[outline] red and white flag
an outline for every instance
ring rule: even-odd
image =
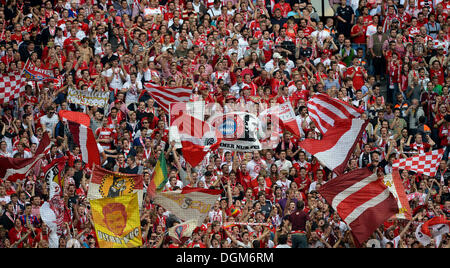
[[[0,104],[7,103],[8,103],[12,100],[18,99],[20,95],[24,90],[24,85],[25,87],[26,82],[25,78],[18,74],[14,75],[0,75]]]
[[[190,188],[174,191],[160,192],[156,194],[154,201],[155,203],[161,205],[165,209],[172,213],[181,220],[186,221],[193,219],[197,220],[197,226],[201,225],[207,214],[213,207],[223,190],[215,190],[200,188]]]
[[[445,151],[443,147],[442,149],[432,151],[422,154],[414,156],[408,158],[398,159],[393,162],[393,168],[402,169],[412,171],[433,177],[436,175],[440,162]]]
[[[163,108],[168,115],[169,111],[169,107],[170,103],[177,102],[188,102],[192,93],[192,88],[182,87],[170,87],[160,86],[150,83],[144,83],[144,87],[159,106]]]
[[[308,112],[311,119],[322,134],[324,134],[328,131],[336,127],[336,122],[344,119],[348,119],[359,118],[364,111],[360,109],[354,107],[344,102],[330,97],[326,94],[322,93],[318,93],[313,96],[307,103]]]
[[[446,217],[442,215],[442,216],[433,217],[433,218],[418,226],[416,230],[415,235],[417,239],[422,245],[426,246],[431,242],[431,238],[436,240],[436,245],[438,245],[440,241],[442,235],[450,232],[450,221],[446,219]]]
[[[23,76],[28,80],[38,81],[53,80],[55,79],[54,75],[54,71],[51,69],[47,69],[40,67],[36,66],[31,60],[27,60],[27,61],[23,69]]]
[[[32,167],[40,160],[44,158],[46,154],[49,150],[51,145],[50,139],[46,131],[43,136],[43,137],[39,144],[34,156],[30,158],[18,158],[4,157],[0,157],[0,178],[5,180],[9,180],[14,182],[18,180],[18,179],[22,180]]]
[[[305,135],[301,126],[300,121],[295,114],[295,113],[290,102],[285,102],[285,103],[271,107],[263,111],[259,116],[270,116],[272,125],[276,127],[278,126],[282,129],[286,129],[287,130],[294,135],[298,137]]]
[[[369,168],[364,168],[355,170],[333,179],[321,186],[318,191],[334,209],[342,219],[350,228],[353,235],[359,244],[361,244],[370,237],[375,230],[385,221],[398,212],[398,207],[395,198],[389,190],[384,184],[381,178],[378,178],[376,173],[372,172]]]
[[[67,120],[75,122],[83,125],[87,127],[90,127],[90,116],[84,113],[66,110],[60,110],[58,113],[59,117],[63,120]]]
[[[184,159],[193,167],[197,166],[204,158],[209,151],[214,151],[220,146],[221,140],[221,134],[217,130],[208,123],[188,114],[182,114],[173,120],[172,125],[177,127],[181,142],[183,155]]]
[[[328,130],[323,136],[322,140],[310,139],[306,139],[303,141],[299,142],[299,146],[317,158],[320,162],[338,175],[343,174],[347,166],[347,163],[355,147],[367,125],[368,121],[357,118],[352,119],[334,121],[334,127]]]
[[[98,147],[97,142],[93,133],[92,129],[85,126],[76,122],[71,121],[67,121],[69,129],[72,135],[74,141],[79,147],[80,145],[80,149],[82,156],[82,161],[86,164],[88,168],[92,168],[93,164],[100,165],[100,155]]]
[[[394,196],[396,198],[399,209],[398,213],[392,218],[412,220],[412,210],[409,203],[403,184],[403,182],[400,176],[398,169],[393,169],[392,174],[388,174],[384,176],[383,181],[388,188]]]

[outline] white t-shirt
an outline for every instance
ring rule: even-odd
[[[253,160],[249,161],[246,166],[247,170],[249,171],[249,175],[253,178],[256,178],[259,174],[261,170],[261,169],[265,169],[262,167],[265,166],[267,167],[266,161],[261,159],[261,163],[259,164],[258,164]]]
[[[284,170],[288,171],[289,173],[289,170],[292,166],[292,162],[288,160],[284,160],[283,162],[280,160],[276,160],[278,161],[275,161],[276,166],[278,167],[279,171]]]
[[[53,116],[49,118],[47,115],[45,115],[40,118],[40,122],[41,124],[45,129],[47,131],[52,134],[52,136],[54,135],[53,131],[55,126],[59,121],[58,115],[57,114],[53,114]]]
[[[138,101],[139,94],[143,88],[142,85],[141,81],[135,81],[134,85],[133,83],[132,85],[131,81],[128,81],[123,84],[123,88],[127,88],[128,90],[126,94],[125,102],[127,105],[131,103],[137,103]]]
[[[118,89],[122,88],[123,84],[120,74],[122,74],[124,77],[123,71],[118,67],[113,69],[113,67],[112,67],[105,71],[105,75],[106,77],[110,77],[113,76],[113,78],[110,83],[109,85],[111,88]]]

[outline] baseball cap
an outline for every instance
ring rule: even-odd
[[[280,59],[283,57],[277,52],[276,51],[273,55],[273,58],[276,59]]]

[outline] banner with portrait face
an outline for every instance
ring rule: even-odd
[[[138,200],[138,195],[135,193],[109,198],[104,198],[92,200],[90,202],[93,220],[98,243],[100,248],[125,248],[138,247],[142,245],[142,235],[140,225],[140,218]]]
[[[95,165],[93,169],[87,197],[88,200],[92,200],[109,197],[112,198],[119,196],[135,193],[137,193],[138,197],[138,201],[139,205],[142,205],[143,193],[143,176],[141,175],[129,174],[114,172],[107,170]]]

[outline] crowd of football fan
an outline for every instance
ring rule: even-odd
[[[166,233],[178,220],[145,195],[141,220],[144,247],[204,247],[208,248],[245,247],[354,247],[355,243],[349,229],[316,190],[334,175],[307,152],[298,147],[298,142],[306,137],[320,139],[320,134],[308,116],[306,102],[315,92],[323,92],[365,110],[364,118],[370,121],[348,165],[348,170],[369,166],[381,176],[392,172],[392,160],[446,147],[436,177],[399,170],[413,214],[413,220],[392,220],[379,227],[372,237],[370,246],[408,248],[423,247],[414,235],[417,225],[432,217],[450,214],[448,154],[449,150],[450,110],[448,57],[450,40],[449,1],[381,0],[329,0],[335,15],[326,18],[307,0],[223,0],[53,0],[46,1],[0,0],[0,73],[4,75],[20,72],[28,59],[37,66],[53,70],[55,79],[42,82],[29,81],[21,97],[0,107],[0,156],[24,158],[32,157],[44,132],[48,131],[54,143],[46,157],[44,164],[64,155],[69,156],[64,172],[64,200],[72,218],[59,241],[60,247],[98,247],[86,196],[91,172],[81,160],[79,147],[71,144],[58,113],[61,109],[85,112],[91,117],[91,127],[102,149],[101,158],[104,167],[110,170],[144,175],[144,192],[149,184],[159,151],[165,153],[170,175],[164,191],[190,187],[224,189],[222,197],[184,245],[173,242]],[[168,115],[143,88],[145,81],[164,86],[193,87],[192,99],[220,105],[291,102],[302,123],[305,136],[298,138],[285,131],[275,149],[243,153],[220,150],[210,153],[200,166],[191,167],[184,160],[182,154],[168,138]],[[39,208],[48,197],[48,189],[40,174],[33,169],[23,181],[0,181],[0,247],[48,247],[49,229],[39,216]],[[108,109],[82,106],[67,102],[68,89],[111,91]],[[432,240],[428,247],[450,247],[450,237],[447,233],[438,241]]]

